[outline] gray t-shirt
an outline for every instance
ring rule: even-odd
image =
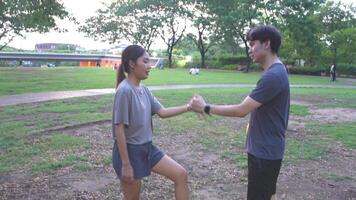
[[[276,63],[271,66],[262,76],[258,82],[256,87],[249,96],[256,101],[262,104],[262,105],[251,113],[247,138],[246,142],[247,152],[259,158],[273,160],[282,159],[285,148],[285,134],[288,123],[290,103],[290,90],[287,72],[284,65],[280,63]]]
[[[119,124],[121,123],[125,125],[125,130],[126,142],[132,144],[143,144],[152,141],[152,135],[153,131],[152,122],[152,115],[156,114],[162,107],[160,103],[145,86],[141,85],[139,89],[137,89],[125,78],[119,85],[116,91],[113,108],[112,123],[112,130],[113,138],[116,139],[115,129],[115,125]]]

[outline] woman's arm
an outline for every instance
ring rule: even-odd
[[[130,162],[128,154],[127,147],[126,139],[124,131],[124,124],[120,123],[121,124],[115,125],[115,131],[117,144],[122,163],[122,177],[123,181],[127,181],[129,182],[134,180],[133,174],[133,170]]]
[[[185,105],[176,107],[164,108],[163,107],[156,113],[162,118],[166,118],[176,116],[183,113],[187,112],[191,110],[191,106],[188,104]]]

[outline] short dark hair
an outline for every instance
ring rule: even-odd
[[[273,26],[263,25],[252,28],[248,31],[246,39],[249,41],[259,40],[261,43],[265,42],[269,40],[270,42],[271,49],[273,53],[278,53],[279,49],[281,45],[281,36],[279,31]]]

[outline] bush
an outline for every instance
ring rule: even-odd
[[[236,70],[245,71],[246,69],[246,65],[232,64],[226,64],[228,65],[224,65],[224,66],[219,68],[219,69],[228,70]],[[259,64],[252,63],[249,68],[249,71],[261,71],[262,69]]]
[[[229,70],[237,70],[238,67],[240,67],[236,64],[228,64],[226,65],[222,65],[224,66],[218,69]]]
[[[221,65],[236,64],[246,64],[248,60],[247,59],[245,56],[241,55],[235,56],[237,55],[221,55],[223,56],[214,57],[213,60],[217,60]]]
[[[293,67],[289,69],[290,74],[294,74],[311,75],[315,75],[320,76],[321,74],[330,75],[330,66],[309,67],[304,67],[296,66],[298,67]],[[337,64],[337,66],[336,70],[337,74],[349,76],[356,76],[356,64],[351,64],[339,63],[341,64]]]
[[[259,71],[263,70],[261,66],[258,64],[254,63],[253,62],[250,66],[249,70],[252,71]]]
[[[314,75],[319,76],[323,73],[327,73],[325,72],[327,71],[325,67],[304,67],[299,66],[295,67],[289,68],[289,73],[292,74],[310,75]]]
[[[347,75],[356,76],[356,64],[351,64],[341,63],[336,65],[336,71],[338,74]],[[329,69],[328,72],[329,74]]]
[[[296,60],[294,59],[282,59],[282,62],[286,65],[290,65],[294,66],[296,64]]]

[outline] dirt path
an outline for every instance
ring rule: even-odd
[[[231,160],[225,159],[220,155],[197,142],[202,135],[195,132],[191,132],[178,135],[167,135],[155,137],[155,142],[161,149],[180,163],[189,171],[189,185],[191,193],[191,199],[204,200],[220,200],[245,199],[247,186],[246,169],[241,169]],[[70,167],[63,168],[50,174],[32,175],[30,171],[20,170],[0,177],[0,199],[123,199],[119,194],[119,185],[114,172],[109,164],[97,163],[90,170],[81,172]],[[340,178],[336,177],[351,177],[355,178],[356,152],[344,148],[337,144],[330,147],[326,158],[300,162],[292,165],[283,165],[278,183],[278,192],[280,199],[301,199],[305,200],[326,199],[340,200],[356,198],[356,184],[354,179]],[[109,121],[100,123],[65,128],[60,130],[63,134],[82,136],[89,139],[91,146],[85,153],[91,163],[110,157],[112,144]],[[171,182],[154,174],[143,181],[142,198],[146,200],[155,199],[173,199],[173,186]],[[303,121],[293,117],[287,134],[294,137],[295,133],[304,134]],[[242,128],[245,122],[237,123],[232,119],[223,122],[237,128]],[[84,152],[75,152],[79,154]]]

